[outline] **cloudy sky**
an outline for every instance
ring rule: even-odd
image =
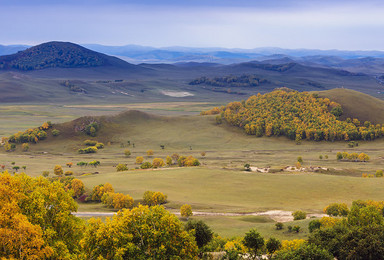
[[[35,44],[54,40],[81,43],[95,43],[107,45],[121,45],[134,44],[158,47],[175,46],[245,48],[269,47],[354,50],[384,50],[384,1],[372,0],[266,0],[70,0],[61,1],[48,0],[0,0],[0,44]]]

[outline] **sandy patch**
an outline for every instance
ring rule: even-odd
[[[184,91],[186,92],[171,91],[164,90],[160,91],[161,93],[161,94],[172,97],[183,97],[194,96],[194,94]]]

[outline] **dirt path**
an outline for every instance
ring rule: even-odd
[[[194,211],[192,216],[265,216],[270,218],[278,222],[286,222],[293,221],[293,219],[292,212],[290,211],[274,210],[270,210],[272,211],[261,212],[247,213],[226,213],[206,212]],[[79,217],[102,217],[104,216],[109,217],[114,215],[116,213],[110,212],[77,212],[72,214]],[[322,217],[327,215],[325,214],[307,214],[307,218],[316,217]],[[180,213],[178,212],[170,212],[176,215],[180,215]]]

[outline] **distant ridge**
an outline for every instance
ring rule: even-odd
[[[105,66],[126,67],[134,66],[120,59],[90,50],[74,43],[53,41],[41,44],[27,49],[11,55],[0,56],[0,69],[13,69],[26,71],[31,70],[37,70],[49,68],[81,68]]]

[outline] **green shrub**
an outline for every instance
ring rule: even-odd
[[[383,177],[383,171],[381,170],[377,170],[375,174],[376,177]]]
[[[292,229],[294,232],[298,233],[300,230],[300,226],[295,225]]]
[[[52,135],[55,136],[55,137],[60,135],[60,131],[56,129],[53,129],[52,131]]]
[[[145,162],[141,164],[140,168],[143,169],[147,169],[152,168],[152,164],[149,162]]]
[[[292,215],[294,218],[294,220],[298,220],[305,219],[306,217],[306,213],[302,211],[296,211],[292,213]]]
[[[279,222],[278,222],[275,224],[276,230],[280,230],[283,229],[283,225],[284,227],[283,223]]]

